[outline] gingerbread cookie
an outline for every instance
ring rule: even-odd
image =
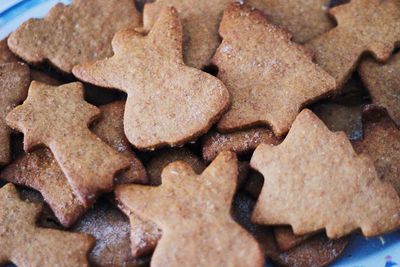
[[[0,64],[0,165],[7,164],[10,160],[10,139],[11,129],[6,124],[5,120],[6,116],[12,109],[26,98],[28,91],[30,80],[30,75],[29,68],[27,65],[20,63],[8,63],[4,64]]]
[[[56,87],[33,81],[29,89],[28,97],[22,105],[17,107],[8,114],[6,119],[9,126],[24,133],[24,149],[28,152],[40,145],[44,145],[50,148],[78,199],[86,206],[90,205],[99,193],[111,191],[113,187],[113,179],[115,174],[129,166],[128,160],[106,144],[90,131],[88,126],[100,113],[99,109],[89,104],[83,100],[83,86],[79,83],[71,83]]]
[[[115,191],[118,202],[127,209],[136,213],[143,218],[152,220],[163,229],[162,237],[158,243],[151,262],[152,266],[180,266],[185,263],[189,262],[193,265],[214,266],[228,265],[245,266],[263,266],[263,255],[256,241],[243,229],[232,220],[230,213],[231,200],[235,191],[238,173],[236,156],[231,152],[222,152],[201,175],[197,175],[189,165],[183,162],[175,162],[167,166],[162,173],[162,185],[158,187],[131,185],[118,186]]]
[[[373,104],[379,105],[385,107],[390,115],[397,125],[400,125],[400,78],[399,80],[400,72],[400,52],[397,52],[386,64],[382,64],[369,59],[362,62],[358,70],[362,80],[369,92]]]
[[[33,188],[41,192],[45,200],[54,212],[60,223],[65,227],[69,227],[74,224],[77,220],[86,210],[84,206],[74,193],[58,163],[49,149],[42,149],[40,150],[25,154],[13,162],[0,173],[0,177],[10,182],[19,184]],[[147,179],[146,172],[142,164],[136,157],[130,147],[123,133],[122,119],[124,102],[116,102],[107,105],[101,106],[102,116],[98,123],[92,128],[95,134],[101,139],[119,152],[123,154],[129,159],[131,164],[129,169],[116,176],[116,183],[147,183]]]
[[[303,43],[319,35],[328,31],[334,27],[334,21],[328,16],[327,12],[330,0],[290,0],[286,1],[274,0],[248,0],[246,3],[264,12],[267,16],[271,23],[283,27],[291,33],[295,42]]]
[[[127,266],[132,267],[148,266],[149,258],[136,258],[132,256],[130,248],[130,242],[129,235],[130,229],[129,220],[117,208],[105,201],[100,201],[96,203],[92,209],[88,211],[72,229],[72,231],[90,234],[96,238],[96,243],[89,256],[89,261],[95,266],[104,266],[123,267]]]
[[[273,146],[262,144],[256,149],[251,160],[251,166],[261,172],[265,179],[264,185],[255,208],[252,218],[255,223],[271,225],[278,225],[287,224],[292,226],[294,234],[301,235],[325,229],[329,238],[337,238],[345,235],[359,228],[365,236],[373,236],[392,231],[400,227],[400,199],[392,185],[379,179],[371,159],[365,155],[357,155],[343,132],[332,133],[310,110],[305,109],[299,114],[285,140],[278,146]]]
[[[155,23],[162,9],[168,7],[173,6],[177,10],[182,21],[184,40],[184,59],[187,65],[196,68],[203,68],[210,64],[211,59],[217,48],[220,43],[220,38],[218,34],[218,28],[224,9],[231,3],[235,2],[235,0],[219,0],[209,1],[187,0],[157,0],[153,3],[147,3],[144,8],[143,15],[143,20],[144,28],[149,31]]]
[[[128,95],[125,111],[124,122],[125,133],[129,141],[136,147],[140,149],[152,149],[167,145],[178,146],[195,139],[202,134],[208,131],[212,124],[218,120],[229,104],[229,93],[221,81],[208,74],[184,65],[182,57],[182,28],[176,11],[172,7],[163,10],[157,21],[149,34],[145,36],[132,30],[121,31],[114,37],[113,44],[115,55],[108,59],[91,64],[84,64],[74,68],[73,73],[82,80],[101,86],[115,88],[125,91]]]
[[[202,146],[202,155],[204,160],[208,161],[212,161],[220,152],[225,150],[232,151],[240,155],[253,151],[259,144],[264,143],[276,145],[280,143],[280,138],[275,137],[271,130],[264,128],[255,128],[252,129],[234,132],[232,133],[222,134],[216,131],[209,132],[203,139]]]
[[[136,9],[133,1],[129,0],[73,0],[72,4],[68,6],[62,4],[58,4],[50,10],[49,14],[43,19],[30,19],[19,27],[8,39],[8,45],[13,52],[26,61],[32,64],[36,64],[41,63],[47,60],[56,67],[62,71],[70,74],[73,66],[82,63],[101,59],[112,55],[111,42],[114,35],[118,30],[130,27],[136,27],[140,26],[140,14]]]
[[[364,153],[369,155],[373,161],[379,177],[384,180],[391,182],[394,187],[400,195],[400,130],[388,115],[385,109],[377,106],[369,105],[364,109],[363,118],[363,128],[364,130],[363,139],[358,141],[354,141],[353,145],[357,153]]]
[[[40,205],[27,202],[21,201],[15,188],[12,184],[6,184],[0,191],[0,230],[1,234],[0,251],[0,266],[10,261],[21,267],[26,266],[67,266],[89,266],[87,259],[87,255],[94,244],[94,240],[91,236],[84,234],[69,233],[52,229],[39,228],[34,224],[41,210]]]
[[[400,40],[400,2],[397,0],[353,0],[349,3],[332,8],[329,12],[337,19],[338,26],[330,31],[315,38],[309,41],[307,46],[313,50],[315,61],[335,78],[339,88],[347,81],[356,67],[359,60],[363,53],[368,52],[372,53],[377,60],[382,61],[387,61],[394,47]]]
[[[287,132],[299,111],[302,107],[320,98],[331,94],[335,88],[335,80],[323,70],[312,62],[310,54],[301,46],[290,41],[291,36],[286,31],[269,23],[266,18],[260,11],[237,5],[232,5],[225,11],[220,28],[220,33],[224,40],[213,57],[213,62],[219,69],[218,76],[225,84],[230,92],[232,100],[232,105],[230,109],[221,119],[218,124],[218,130],[223,131],[232,131],[259,125],[269,125],[277,136],[281,136]]]

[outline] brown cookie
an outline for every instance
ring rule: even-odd
[[[397,125],[400,125],[400,78],[399,80],[400,72],[400,52],[397,52],[386,64],[382,64],[369,59],[362,62],[358,70],[362,80],[369,92],[373,104],[379,105],[385,107],[390,115]]]
[[[344,131],[347,135],[350,140],[358,140],[362,138],[362,120],[361,118],[363,106],[361,105],[351,106],[347,106],[338,104],[331,102],[323,102],[315,105],[312,109],[315,114],[320,118],[331,131]]]
[[[216,122],[229,105],[229,94],[222,82],[210,75],[199,70],[184,65],[182,55],[182,28],[176,11],[172,7],[163,10],[149,34],[145,36],[133,30],[120,31],[114,38],[113,42],[114,56],[110,58],[91,64],[83,64],[74,68],[73,73],[79,78],[88,82],[101,86],[120,89],[128,94],[124,120],[125,133],[129,141],[136,147],[140,149],[152,149],[167,145],[178,146],[195,139],[202,134],[208,131],[212,124]]]
[[[143,165],[133,151],[129,142],[126,138],[124,132],[123,121],[125,101],[117,101],[112,103],[101,106],[100,107],[102,114],[101,118],[97,124],[92,127],[93,132],[109,145],[129,159],[130,163],[130,168],[127,170],[117,175],[116,180],[116,184],[135,183],[147,184],[148,182],[146,171]]]
[[[129,240],[130,227],[128,218],[117,209],[107,202],[105,201],[99,201],[94,206],[72,229],[75,232],[85,233],[94,236],[96,239],[96,243],[89,256],[89,260],[93,266],[112,267],[131,267],[148,266],[149,260],[148,258],[134,258],[131,253],[130,246],[130,238]]]
[[[79,83],[71,83],[56,87],[33,81],[29,89],[28,97],[22,105],[17,107],[8,114],[6,119],[9,126],[24,133],[24,148],[27,152],[33,150],[40,145],[44,145],[50,148],[78,199],[86,206],[90,205],[99,193],[111,191],[113,187],[113,179],[115,174],[129,166],[129,162],[126,158],[104,143],[94,134],[89,130],[88,126],[100,113],[99,109],[89,104],[83,100],[83,86]]]
[[[13,162],[0,173],[0,178],[10,182],[30,187],[40,191],[44,198],[55,214],[61,224],[65,227],[69,227],[74,224],[77,220],[87,210],[81,202],[75,195],[63,172],[49,149],[42,149],[40,150],[25,154]],[[130,147],[123,133],[122,119],[124,102],[116,102],[107,105],[101,106],[102,117],[99,121],[93,128],[94,133],[101,139],[119,152],[123,154],[130,160],[131,164],[129,169],[117,175],[115,183],[147,183],[147,178],[145,170],[142,164],[136,157]]]
[[[187,148],[179,148],[177,149],[167,149],[160,152],[154,157],[146,164],[146,169],[148,173],[151,186],[152,185],[161,185],[162,181],[161,180],[161,174],[164,168],[169,164],[175,161],[183,161],[190,165],[193,170],[198,174],[201,174],[206,167],[205,163],[196,155]]]
[[[7,44],[7,39],[4,39],[0,41],[0,64],[6,63],[10,63],[17,62],[18,60],[18,58],[12,53]]]
[[[273,230],[277,246],[280,251],[286,251],[297,246],[310,237],[312,235],[295,235],[290,227],[286,226],[278,226],[273,228]]]
[[[202,68],[210,64],[211,59],[217,48],[220,43],[220,38],[218,34],[218,28],[224,9],[231,3],[235,2],[235,0],[217,0],[209,1],[187,0],[157,0],[153,3],[147,3],[144,8],[143,15],[143,20],[144,28],[149,31],[155,23],[162,9],[168,7],[173,6],[178,12],[182,22],[184,37],[184,59],[187,65],[196,68]]]
[[[115,192],[118,202],[127,209],[136,213],[143,218],[152,220],[163,229],[163,233],[151,260],[151,266],[181,266],[189,261],[192,265],[211,266],[263,266],[263,255],[256,241],[243,229],[232,220],[230,213],[230,208],[237,181],[237,160],[233,152],[222,152],[201,175],[197,175],[187,163],[177,161],[167,166],[162,173],[163,184],[158,187],[131,185],[118,186]]]
[[[334,21],[328,16],[327,12],[330,0],[289,0],[285,1],[277,0],[248,0],[246,3],[264,12],[267,16],[271,23],[281,26],[290,32],[293,36],[293,40],[299,43],[303,43],[329,30],[334,27]]]
[[[372,53],[377,60],[382,61],[387,61],[396,43],[400,42],[400,2],[397,0],[353,0],[348,3],[332,8],[329,12],[337,19],[338,26],[330,31],[315,38],[309,41],[307,46],[313,50],[315,61],[329,73],[334,77],[339,88],[347,81],[356,67],[359,60],[363,53],[368,52]]]
[[[6,124],[5,119],[9,111],[11,111],[14,107],[20,103],[26,98],[28,91],[30,80],[30,76],[29,67],[24,64],[15,62],[17,63],[12,63],[0,64],[0,165],[8,164],[11,158],[10,143],[10,139],[11,129]]]
[[[380,181],[372,161],[368,156],[356,154],[344,132],[331,133],[318,117],[309,110],[305,109],[299,114],[285,140],[278,146],[273,146],[262,144],[256,149],[251,160],[251,166],[261,172],[265,179],[264,185],[255,208],[252,218],[255,223],[270,225],[291,225],[296,235],[301,235],[325,229],[329,238],[338,238],[360,228],[364,236],[373,236],[392,231],[400,227],[400,199],[391,183]]]
[[[26,61],[32,64],[42,63],[46,60],[62,71],[70,74],[73,66],[82,63],[101,59],[112,55],[111,41],[115,33],[119,30],[128,27],[135,27],[140,26],[140,13],[135,9],[134,1],[130,0],[73,0],[72,4],[68,6],[62,4],[58,4],[50,10],[47,16],[43,19],[30,19],[19,27],[8,39],[8,45],[13,52]]]
[[[211,161],[222,151],[226,150],[234,152],[240,155],[253,151],[259,144],[264,143],[276,145],[280,143],[280,138],[275,137],[271,130],[263,128],[255,128],[252,129],[234,132],[232,133],[222,134],[216,131],[209,132],[203,139],[202,144],[202,153],[203,159],[207,161]]]
[[[259,125],[269,125],[277,136],[285,134],[289,129],[299,111],[303,106],[331,93],[335,88],[335,80],[323,70],[312,62],[310,54],[301,46],[290,41],[291,36],[281,28],[268,23],[267,19],[260,11],[237,5],[231,5],[224,13],[220,29],[223,41],[213,58],[213,62],[219,69],[218,76],[225,84],[231,93],[232,105],[230,109],[221,119],[218,124],[218,129],[223,132],[236,130]]]
[[[1,234],[0,251],[0,266],[10,261],[21,267],[28,266],[41,266],[45,267],[58,266],[89,266],[87,259],[87,255],[94,244],[94,239],[90,236],[85,234],[69,233],[52,229],[39,228],[34,224],[39,214],[41,209],[40,205],[27,202],[20,200],[17,192],[15,188],[12,184],[6,184],[0,191],[0,230]]]
[[[363,140],[353,142],[353,147],[357,153],[364,153],[369,155],[373,161],[379,177],[384,180],[391,182],[394,187],[400,195],[400,131],[398,127],[388,115],[385,109],[377,106],[369,105],[364,109],[363,118],[363,127],[364,131]]]
[[[232,210],[234,218],[242,225],[257,239],[266,255],[269,258],[280,266],[297,267],[319,267],[326,266],[338,258],[346,247],[348,243],[348,237],[344,238],[332,240],[328,239],[324,234],[319,234],[305,241],[293,248],[284,252],[280,251],[277,245],[271,228],[259,225],[253,224],[249,218],[254,206],[254,201],[244,193],[240,192],[235,196]]]

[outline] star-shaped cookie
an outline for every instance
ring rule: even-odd
[[[9,111],[11,111],[14,107],[20,103],[26,98],[28,91],[30,80],[30,73],[29,68],[27,65],[20,63],[8,63],[4,64],[0,64],[0,166],[9,163],[10,159],[10,139],[11,129],[7,125],[5,119]]]
[[[351,0],[349,3],[332,8],[329,12],[336,18],[338,26],[328,32],[317,37],[309,41],[307,46],[313,50],[316,62],[334,77],[339,87],[343,86],[345,82],[349,79],[359,60],[363,53],[368,52],[372,53],[377,60],[382,61],[387,61],[391,53],[400,40],[400,2],[397,0]]]
[[[288,224],[292,226],[294,234],[299,235],[315,232],[325,228],[329,238],[337,238],[345,235],[359,228],[365,236],[373,236],[392,231],[400,227],[400,199],[395,190],[390,183],[382,181],[378,176],[371,159],[365,155],[358,155],[353,149],[344,132],[330,132],[326,126],[309,110],[305,109],[297,117],[285,140],[279,145],[274,147],[269,145],[263,144],[256,149],[251,160],[251,166],[263,174],[265,181],[252,216],[254,223],[273,225],[283,225]]]
[[[53,7],[47,16],[43,19],[30,19],[19,27],[8,39],[8,45],[13,52],[26,61],[32,64],[36,64],[41,63],[47,60],[53,65],[62,71],[70,74],[73,66],[77,64],[104,58],[112,55],[111,42],[114,35],[118,30],[130,27],[136,27],[140,26],[140,14],[135,7],[134,1],[130,0],[73,0],[72,5],[66,6],[60,3]]]
[[[28,96],[24,103],[13,110],[8,114],[6,120],[9,126],[24,133],[24,149],[28,152],[41,145],[49,147],[71,186],[73,191],[80,201],[86,206],[90,205],[101,192],[112,191],[114,175],[118,172],[129,167],[129,162],[125,157],[103,142],[89,130],[88,126],[100,113],[99,109],[83,100],[83,86],[79,83],[69,83],[57,87],[40,83],[33,81],[29,89]]]
[[[213,63],[219,68],[218,77],[224,82],[231,94],[232,102],[230,109],[221,119],[218,124],[218,129],[223,132],[232,131],[259,125],[269,125],[277,136],[281,136],[287,132],[301,108],[309,103],[332,93],[335,88],[335,82],[333,78],[318,66],[312,62],[310,54],[301,46],[290,41],[290,34],[278,27],[269,23],[267,19],[260,11],[238,5],[232,5],[225,11],[220,27],[220,31],[223,41],[213,58]]]
[[[125,110],[124,123],[125,134],[130,142],[139,149],[152,149],[167,145],[176,146],[181,145],[208,131],[212,124],[216,122],[229,105],[229,94],[223,83],[216,78],[202,71],[186,66],[183,61],[182,54],[182,28],[176,10],[172,8],[165,8],[161,13],[149,34],[145,36],[133,30],[126,30],[118,32],[113,40],[114,56],[110,58],[90,64],[77,65],[73,70],[74,75],[83,80],[100,86],[122,90],[128,94]]]
[[[41,209],[40,205],[27,202],[21,201],[15,188],[12,184],[6,184],[0,191],[0,266],[10,261],[20,267],[37,266],[49,267],[58,266],[62,267],[79,266],[89,266],[87,259],[87,255],[93,246],[95,240],[91,236],[84,234],[70,233],[57,230],[36,227],[35,223]]]
[[[210,64],[211,59],[217,48],[220,42],[220,38],[218,34],[218,28],[224,9],[231,3],[235,2],[235,0],[217,0],[209,1],[187,0],[157,0],[152,3],[148,3],[144,6],[143,17],[143,25],[146,30],[150,30],[155,23],[162,9],[168,7],[173,6],[178,12],[182,22],[184,37],[184,59],[187,65],[196,68],[202,68]]]
[[[188,262],[195,266],[263,266],[264,257],[256,241],[242,228],[233,220],[230,214],[231,203],[236,186],[238,173],[236,155],[231,152],[222,152],[201,175],[197,175],[188,164],[178,161],[167,166],[162,173],[162,185],[156,187],[133,185],[123,185],[116,188],[116,197],[121,206],[136,213],[142,218],[153,221],[162,228],[163,233],[154,253],[151,262],[152,266],[181,266]]]

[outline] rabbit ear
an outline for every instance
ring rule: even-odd
[[[163,52],[163,55],[170,55],[172,59],[181,59],[183,62],[183,31],[181,23],[179,19],[178,14],[175,8],[171,7],[162,10],[158,17],[158,18],[148,35],[148,40],[150,41],[150,45],[153,45],[157,51]]]

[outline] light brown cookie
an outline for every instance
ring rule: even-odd
[[[353,147],[357,153],[364,153],[370,156],[374,162],[374,164],[380,178],[390,182],[400,195],[400,130],[389,116],[384,108],[370,105],[364,109],[363,118],[363,127],[364,129],[363,140],[355,141],[353,143]]]
[[[297,246],[312,236],[312,234],[306,235],[295,235],[290,227],[286,226],[278,226],[273,228],[273,230],[277,246],[280,251],[286,251]]]
[[[163,233],[154,253],[151,262],[152,266],[180,266],[188,262],[196,266],[219,266],[223,265],[242,266],[263,266],[263,255],[256,241],[243,229],[232,220],[230,213],[230,208],[237,181],[237,160],[233,152],[222,152],[201,175],[197,175],[189,165],[183,162],[175,162],[167,166],[162,173],[163,184],[158,187],[131,185],[118,186],[115,191],[117,199],[125,208],[134,212],[143,218],[152,220],[163,229]]]
[[[143,20],[144,28],[149,31],[155,23],[162,9],[168,7],[173,6],[178,12],[182,22],[184,37],[184,59],[187,65],[196,68],[203,68],[210,64],[211,59],[217,48],[220,43],[220,38],[218,34],[218,28],[224,9],[231,3],[235,2],[235,0],[219,0],[209,1],[187,0],[157,0],[153,3],[147,3],[144,8],[143,15]]]
[[[83,86],[79,83],[71,83],[56,87],[33,81],[30,86],[28,96],[24,103],[13,110],[7,115],[6,121],[9,126],[24,133],[24,149],[28,152],[41,145],[49,147],[71,186],[74,193],[85,206],[90,205],[99,193],[112,191],[114,174],[129,167],[129,162],[126,158],[104,143],[94,134],[89,130],[88,126],[100,113],[99,109],[89,104],[83,100]]]
[[[130,238],[129,240],[130,227],[128,218],[117,209],[106,201],[99,201],[81,219],[72,229],[71,231],[85,233],[94,236],[96,239],[96,243],[89,256],[90,263],[95,266],[110,267],[131,267],[148,266],[149,258],[134,258],[131,253],[130,246]]]
[[[264,143],[275,145],[279,144],[281,140],[274,135],[271,130],[264,128],[255,128],[252,129],[234,132],[232,133],[222,134],[216,131],[209,132],[203,139],[202,144],[202,155],[204,160],[208,161],[212,161],[220,152],[225,150],[234,152],[240,155],[253,151],[259,144]]]
[[[400,199],[391,183],[380,181],[372,161],[368,156],[356,154],[344,132],[331,133],[318,117],[309,110],[305,109],[299,114],[285,140],[278,146],[273,146],[262,144],[256,149],[251,160],[251,166],[261,172],[265,179],[263,188],[255,208],[252,218],[255,223],[270,225],[291,225],[295,234],[301,235],[325,229],[329,238],[337,238],[345,235],[359,228],[365,236],[373,236],[392,231],[400,227]]]
[[[219,69],[218,76],[225,84],[230,92],[232,100],[232,105],[230,109],[221,119],[218,124],[218,129],[223,132],[247,128],[258,125],[269,125],[277,136],[281,136],[287,132],[299,111],[303,106],[319,98],[329,95],[335,88],[335,80],[323,70],[312,62],[310,54],[301,46],[290,41],[290,34],[278,27],[268,23],[267,19],[260,11],[237,5],[231,5],[224,13],[220,29],[223,41],[213,58],[213,62]]]
[[[124,135],[123,120],[125,101],[116,101],[99,107],[102,113],[101,117],[98,123],[92,127],[93,132],[109,145],[129,159],[130,163],[129,169],[117,175],[116,180],[116,184],[135,183],[147,184],[148,180],[145,168],[133,151],[129,142]]]
[[[10,146],[10,139],[11,129],[6,125],[5,119],[9,111],[11,111],[14,107],[20,103],[26,98],[28,91],[30,80],[30,75],[29,68],[27,65],[20,63],[8,63],[4,64],[0,64],[0,166],[9,163],[11,155]]]
[[[400,125],[400,78],[399,80],[400,72],[400,52],[397,52],[386,64],[382,64],[370,59],[363,61],[360,65],[358,71],[364,84],[367,88],[373,104],[379,105],[385,107],[390,115],[397,125]]]
[[[187,148],[180,148],[176,149],[166,149],[161,151],[146,164],[146,169],[148,173],[151,186],[152,185],[161,185],[162,181],[161,180],[161,174],[164,168],[169,164],[175,161],[183,161],[190,165],[193,170],[198,174],[201,174],[206,167],[205,163],[196,155]]]
[[[334,27],[334,21],[328,16],[327,12],[330,0],[290,0],[286,1],[276,0],[247,0],[245,3],[264,12],[267,16],[270,22],[276,25],[283,27],[291,33],[295,42],[303,43],[329,30]]]
[[[59,230],[40,228],[35,225],[35,221],[39,214],[41,209],[40,205],[27,202],[21,201],[15,188],[12,184],[6,184],[0,191],[0,230],[1,234],[0,251],[0,264],[3,265],[10,261],[21,267],[28,266],[41,266],[45,267],[60,266],[89,266],[87,259],[87,255],[94,244],[94,240],[90,235],[63,232]]]
[[[128,94],[124,118],[124,127],[127,138],[134,146],[140,149],[152,149],[167,145],[178,146],[195,139],[202,134],[208,131],[212,124],[216,122],[229,105],[229,94],[223,83],[214,77],[197,69],[188,67],[183,63],[182,52],[182,28],[176,11],[172,7],[163,10],[149,34],[145,36],[132,30],[119,31],[113,39],[113,48],[115,53],[113,57],[91,64],[85,64],[77,66],[72,70],[75,76],[85,81],[101,86],[120,89]]]
[[[331,131],[344,131],[347,135],[350,140],[358,140],[362,138],[362,113],[363,105],[347,106],[338,104],[331,102],[322,102],[316,104],[312,109],[315,114],[320,118]]]
[[[7,39],[4,39],[0,41],[0,64],[6,63],[10,63],[17,62],[18,60],[18,58],[12,53],[7,44]]]
[[[118,30],[130,27],[136,27],[140,26],[140,13],[135,9],[134,1],[130,0],[73,0],[72,4],[68,6],[62,4],[58,4],[50,10],[47,16],[43,19],[30,19],[19,27],[8,39],[8,45],[13,52],[26,61],[32,64],[36,64],[41,63],[47,60],[56,67],[62,71],[70,74],[73,66],[82,63],[101,59],[112,55],[111,42],[114,35]]]
[[[81,202],[75,195],[65,176],[50,150],[46,149],[41,149],[30,153],[24,154],[9,165],[0,173],[0,178],[13,183],[19,184],[33,188],[40,192],[55,214],[61,224],[65,227],[69,227],[74,224],[81,215],[87,210]],[[106,143],[130,159],[131,164],[129,169],[117,175],[115,183],[147,183],[147,178],[145,170],[142,164],[136,157],[130,147],[123,133],[122,119],[124,102],[116,102],[107,105],[101,106],[102,116],[98,123],[92,128],[95,134]]]
[[[387,61],[394,47],[400,40],[400,2],[397,0],[353,0],[348,3],[332,8],[329,12],[337,19],[338,26],[330,31],[315,38],[309,41],[307,46],[313,50],[315,61],[329,73],[334,77],[339,88],[347,81],[356,67],[359,60],[363,53],[368,52],[372,53],[377,60],[382,61]]]
[[[254,202],[250,197],[240,191],[234,198],[232,210],[234,218],[250,232],[258,241],[267,257],[280,266],[295,267],[319,267],[326,266],[330,263],[339,258],[346,247],[348,243],[348,237],[330,240],[323,234],[319,234],[305,241],[293,248],[284,252],[280,251],[274,238],[274,234],[271,228],[260,225],[253,224],[249,218],[254,206]]]
[[[162,235],[162,230],[157,225],[150,221],[143,220],[135,213],[121,207],[130,218],[131,228],[131,240],[132,254],[137,257],[150,254],[154,251],[158,242]],[[199,175],[206,167],[206,166],[202,160],[189,150],[185,148],[180,148],[178,149],[170,149],[162,151],[155,157],[150,160],[146,167],[152,185],[161,185],[161,174],[163,169],[169,164],[175,161],[183,161],[190,165],[193,170]],[[237,184],[238,188],[242,186],[247,179],[250,170],[248,162],[242,161],[238,161],[238,180]]]

